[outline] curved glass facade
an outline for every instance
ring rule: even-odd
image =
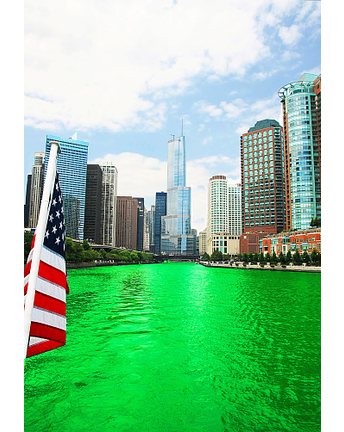
[[[320,126],[320,93],[316,91],[315,81],[320,80],[318,76],[310,74],[304,74],[298,82],[287,84],[279,92],[283,105],[285,136],[284,144],[285,154],[287,217],[287,228],[300,229],[308,228],[312,218],[321,216],[320,191]]]

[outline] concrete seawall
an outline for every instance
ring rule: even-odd
[[[233,269],[259,270],[278,271],[287,271],[302,272],[317,273],[321,273],[321,267],[309,266],[300,266],[288,265],[284,268],[279,265],[272,267],[269,265],[265,265],[264,267],[260,267],[260,265],[252,264],[248,264],[245,266],[240,262],[238,266],[234,263],[231,265],[227,263],[215,262],[207,262],[201,261],[200,264],[206,267],[224,268]]]
[[[154,262],[150,262],[134,263],[135,262],[128,263],[124,263],[112,261],[99,261],[93,262],[95,261],[92,261],[88,262],[67,262],[67,266],[66,264],[67,269],[74,269],[89,268],[107,266],[118,266],[133,265],[150,264],[154,264]]]

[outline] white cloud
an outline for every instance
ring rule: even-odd
[[[295,51],[285,50],[282,55],[282,59],[284,62],[288,62],[293,59],[294,61],[299,58],[301,57],[300,53],[299,53]]]
[[[215,105],[204,103],[206,102],[202,100],[195,103],[194,102],[193,108],[197,110],[198,112],[202,113],[207,114],[211,117],[218,117],[222,115],[223,111],[222,109],[215,106]]]
[[[241,122],[236,130],[238,134],[246,133],[250,127],[254,126],[254,125],[258,120],[269,119],[273,119],[278,121],[283,126],[283,120],[281,107],[280,100],[277,94],[273,94],[271,98],[259,100],[250,105],[249,108],[245,114],[245,118],[240,120]]]
[[[228,102],[223,101],[220,105],[224,110],[226,113],[226,117],[229,118],[235,118],[239,117],[242,113],[246,111],[248,106],[242,99],[238,98],[232,102],[226,103]]]
[[[53,123],[71,129],[107,129],[114,132],[134,128],[153,130],[160,128],[165,121],[168,105],[164,99],[191,89],[195,77],[201,74],[212,81],[228,75],[241,76],[253,65],[264,60],[270,53],[269,47],[265,44],[264,29],[278,22],[281,16],[289,13],[295,2],[256,0],[215,0],[211,2],[159,0],[144,2],[139,0],[113,1],[78,0],[53,2],[25,0],[25,111],[26,123],[37,127]],[[292,26],[282,32],[283,38],[291,43],[299,36]],[[220,106],[209,110],[209,115],[216,117],[222,114]]]
[[[239,125],[236,132],[240,134],[246,132],[248,128],[254,125],[257,120],[264,119],[275,119],[282,124],[282,116],[280,100],[276,92],[271,98],[260,100],[250,104],[246,102],[242,99],[238,98],[230,102],[222,101],[220,105],[222,112],[226,118],[235,120]],[[210,105],[203,101],[199,101],[193,105],[199,112],[210,115],[221,110],[214,105]],[[222,119],[220,115],[217,118]],[[208,139],[206,137],[203,143]],[[249,123],[251,126],[246,127]]]
[[[203,146],[204,145],[208,145],[212,143],[213,141],[213,137],[211,136],[207,136],[209,137],[205,137],[202,141]]]
[[[289,27],[287,27],[283,26],[279,28],[279,36],[283,42],[287,45],[294,45],[299,41],[302,36],[302,34],[298,25],[294,24]]]

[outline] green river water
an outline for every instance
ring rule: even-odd
[[[286,431],[301,432],[320,431],[320,274],[269,271],[208,268],[192,263],[163,264],[89,268],[69,271],[70,293],[67,297],[67,346],[25,360],[25,432],[122,431],[159,432],[250,432]]]

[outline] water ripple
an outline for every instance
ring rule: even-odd
[[[209,269],[195,264],[172,264],[166,265],[112,267],[69,271],[70,293],[67,302],[67,346],[27,360],[25,374],[25,431],[92,431],[187,432],[191,431],[266,432],[270,431],[311,432],[320,431],[320,275],[219,269]]]

